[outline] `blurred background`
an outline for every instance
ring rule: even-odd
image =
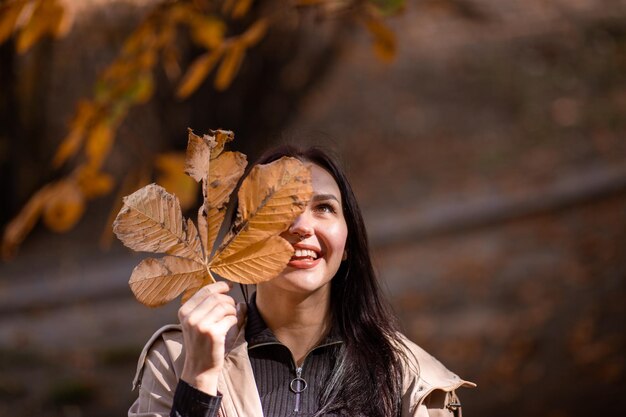
[[[154,180],[187,199],[190,207],[198,207],[197,190],[182,178],[180,152],[185,150],[188,126],[198,133],[220,127],[236,132],[231,149],[243,151],[251,161],[268,146],[281,142],[319,144],[333,150],[346,167],[365,215],[377,270],[406,334],[464,378],[478,383],[478,389],[460,391],[466,417],[621,415],[626,382],[626,0],[509,0],[301,1],[297,7],[269,1],[220,1],[223,27],[207,18],[186,21],[154,56],[150,42],[167,32],[162,25],[170,3],[156,0],[38,0],[17,14],[9,0],[0,7],[0,224],[4,225],[4,262],[0,264],[0,414],[16,416],[123,416],[135,397],[130,388],[139,353],[149,336],[163,324],[175,322],[178,302],[152,310],[134,300],[126,281],[143,255],[130,252],[111,236],[110,223],[125,195]],[[214,1],[189,1],[196,13],[211,16]],[[223,47],[222,64],[209,65],[212,51]],[[33,29],[24,13],[44,16]]]

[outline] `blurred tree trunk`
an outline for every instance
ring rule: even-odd
[[[10,215],[17,209],[14,196],[16,183],[14,178],[15,170],[15,157],[11,143],[17,131],[17,124],[15,113],[17,106],[17,102],[15,92],[15,80],[16,80],[14,63],[15,57],[15,50],[13,42],[0,43],[0,85],[4,86],[0,90],[0,190],[2,190],[4,195],[0,200],[0,224],[4,224],[8,220]]]
[[[48,166],[51,159],[50,146],[46,144],[46,102],[50,92],[51,64],[53,53],[53,40],[43,39],[26,57],[16,55],[14,42],[10,41],[0,45],[0,112],[0,189],[3,193],[0,208],[0,223],[5,224],[20,208],[35,190],[50,173]]]

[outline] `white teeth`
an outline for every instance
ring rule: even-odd
[[[317,259],[317,254],[315,251],[306,249],[296,249],[294,255],[297,257],[310,257],[314,259]]]

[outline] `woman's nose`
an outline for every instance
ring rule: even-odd
[[[303,240],[313,235],[313,225],[310,218],[305,212],[297,217],[291,225],[288,230],[290,234],[297,236],[299,240]]]

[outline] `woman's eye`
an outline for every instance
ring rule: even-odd
[[[335,213],[335,210],[333,206],[329,204],[320,204],[315,207],[315,209],[316,211],[324,213]]]

